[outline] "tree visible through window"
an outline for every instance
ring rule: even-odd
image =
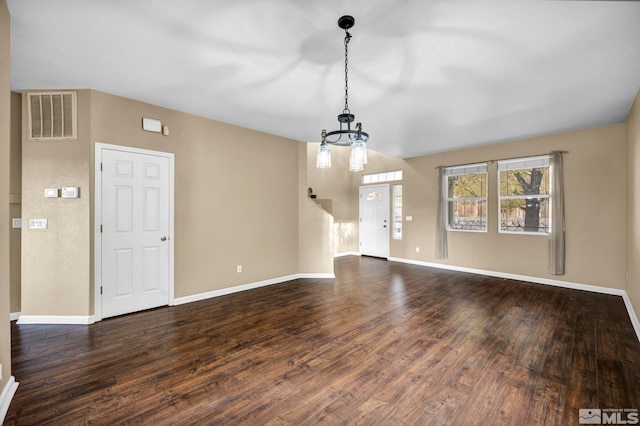
[[[487,231],[487,163],[453,167],[447,167],[445,170],[447,190],[447,230]]]
[[[502,161],[498,161],[499,180],[500,190],[499,194],[500,212],[500,232],[535,233],[541,233],[545,234],[550,232],[549,173],[549,160],[547,156]]]

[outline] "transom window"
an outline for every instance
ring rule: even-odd
[[[498,161],[499,185],[499,204],[500,208],[499,231],[503,233],[523,233],[545,235],[549,233],[551,228],[550,215],[549,185],[550,179],[549,156],[539,156],[510,160]]]
[[[398,170],[394,171],[384,172],[372,174],[366,174],[362,176],[362,183],[364,184],[381,183],[395,181],[401,181],[403,178],[403,174],[402,170]]]
[[[450,167],[445,168],[447,196],[447,230],[487,232],[487,163]]]

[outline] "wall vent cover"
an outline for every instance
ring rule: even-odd
[[[29,129],[29,140],[60,140],[77,139],[77,124],[76,91],[57,91],[55,92],[28,92],[28,99]]]

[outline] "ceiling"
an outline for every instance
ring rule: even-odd
[[[94,89],[302,141],[319,141],[321,130],[338,128],[337,116],[344,109],[344,31],[337,26],[338,17],[348,13],[356,18],[349,47],[349,108],[370,135],[368,148],[403,158],[625,121],[640,84],[640,1],[424,0],[88,0],[6,0],[12,19],[12,90],[76,88]]]

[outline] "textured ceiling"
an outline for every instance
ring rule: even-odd
[[[315,1],[307,0],[7,0],[12,19],[12,90],[86,87],[302,141],[319,141],[321,129],[334,130],[338,125],[336,117],[344,108],[344,32],[336,25],[340,15],[351,14],[356,20],[349,49],[349,107],[370,135],[369,148],[403,158],[625,121],[640,84],[640,1],[330,0]]]

